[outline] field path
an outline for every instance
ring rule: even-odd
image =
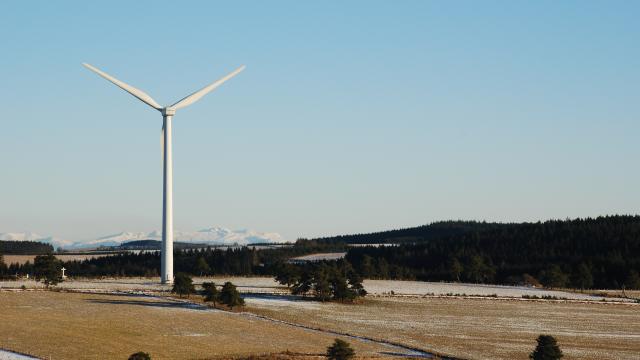
[[[184,304],[184,308],[209,311],[222,311],[242,317],[261,320],[289,326],[302,329],[313,332],[334,335],[343,336],[367,343],[372,343],[389,348],[389,352],[384,352],[383,355],[393,356],[407,358],[424,358],[431,359],[436,358],[444,360],[461,360],[461,359],[440,354],[436,354],[425,350],[409,346],[402,344],[364,336],[360,336],[344,332],[328,329],[313,327],[302,324],[282,320],[250,312],[243,312],[235,313],[213,308],[186,300],[180,299],[176,299],[172,297],[166,297],[150,295],[145,295],[152,298],[175,301],[175,302]]]

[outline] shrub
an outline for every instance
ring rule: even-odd
[[[128,359],[129,360],[151,360],[151,358],[149,354],[144,352],[137,352],[135,353],[130,355]]]
[[[184,273],[179,273],[175,276],[173,288],[171,292],[176,293],[181,297],[184,295],[189,295],[195,292],[195,287],[194,287],[192,278],[188,275]]]
[[[39,255],[35,257],[34,262],[34,271],[37,280],[41,280],[45,283],[46,287],[53,286],[62,281],[62,273],[61,271],[62,265],[61,261],[56,258],[52,253],[49,253],[45,255]]]
[[[226,282],[223,286],[219,296],[220,302],[228,306],[232,309],[236,306],[244,306],[244,301],[237,290],[235,285],[230,282]]]
[[[204,291],[204,301],[207,302],[213,302],[214,308],[216,305],[216,301],[218,301],[220,296],[220,294],[216,287],[215,283],[211,282],[206,282],[202,284]]]
[[[556,264],[552,264],[547,270],[543,272],[542,276],[543,280],[543,284],[547,287],[552,288],[562,288],[566,287],[569,279],[568,275],[562,271],[562,269]]]
[[[534,351],[530,354],[529,358],[533,360],[557,360],[562,358],[563,354],[558,345],[556,340],[553,336],[547,335],[540,335],[537,339],[537,345]]]
[[[351,348],[350,344],[340,339],[335,339],[333,345],[327,348],[327,356],[329,360],[347,360],[353,358],[355,354],[354,350]]]

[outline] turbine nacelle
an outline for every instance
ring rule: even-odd
[[[176,112],[176,109],[172,107],[165,107],[160,110],[163,116],[174,116]]]

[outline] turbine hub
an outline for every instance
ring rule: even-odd
[[[176,109],[171,107],[166,107],[162,109],[162,112],[163,116],[174,116],[176,112]]]

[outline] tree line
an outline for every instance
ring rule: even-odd
[[[592,219],[558,220],[533,223],[507,224],[472,222],[440,222],[415,228],[368,234],[363,234],[307,240],[299,239],[293,246],[259,250],[250,247],[222,249],[216,248],[176,250],[174,254],[175,271],[195,275],[279,275],[289,258],[319,252],[347,251],[346,259],[358,277],[377,279],[405,279],[429,281],[459,281],[481,283],[544,285],[549,287],[600,288],[619,288],[640,289],[640,216],[609,216]],[[158,276],[160,261],[159,252],[130,252],[80,261],[67,261],[62,264],[71,276]],[[0,274],[33,274],[33,263],[6,266],[0,260]],[[390,246],[349,247],[350,243],[363,244],[395,244]],[[319,266],[329,265],[309,265],[307,276]]]
[[[16,241],[0,240],[0,254],[13,255],[22,255],[26,254],[31,255],[36,255],[45,254],[51,252],[54,250],[52,245],[40,242],[34,241]]]
[[[346,257],[364,277],[408,279],[435,281],[461,281],[481,283],[518,284],[533,284],[540,282],[547,287],[602,288],[640,288],[640,216],[610,216],[593,219],[584,219],[503,225],[435,238],[386,247],[361,247],[349,249]]]
[[[340,301],[352,301],[359,297],[365,296],[367,293],[362,284],[362,279],[360,275],[351,265],[348,261],[342,259],[337,261],[331,261],[311,262],[303,264],[279,263],[273,267],[276,281],[283,285],[286,285],[294,295],[311,296],[321,301],[333,300]]]

